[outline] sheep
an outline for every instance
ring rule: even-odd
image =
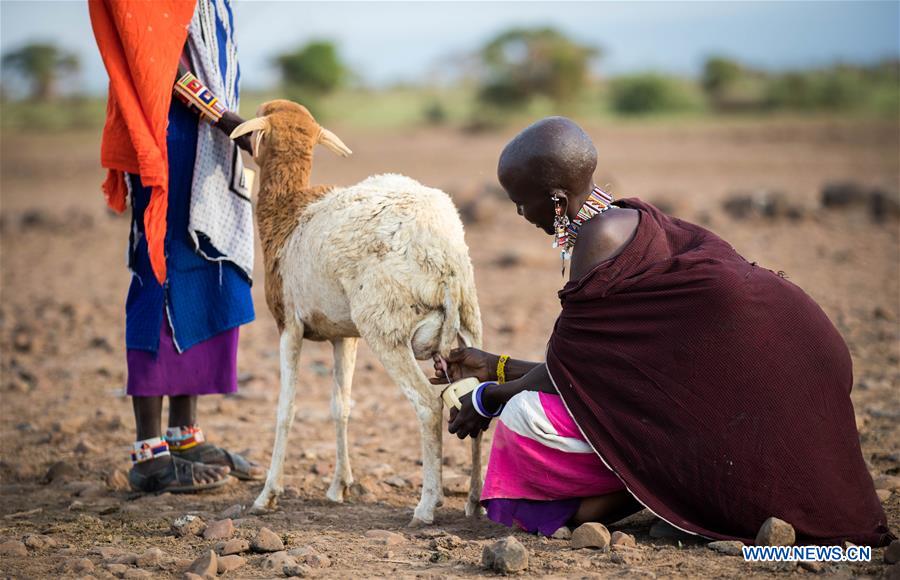
[[[332,414],[336,426],[337,454],[334,476],[326,495],[330,501],[341,502],[353,481],[347,441],[351,389],[358,339],[363,337],[415,408],[421,430],[424,479],[421,496],[410,525],[433,524],[435,508],[442,503],[442,401],[416,361],[447,354],[455,342],[465,346],[481,346],[482,330],[472,268],[458,212],[447,194],[397,174],[376,175],[350,187],[310,186],[313,147],[320,143],[341,157],[352,153],[335,134],[321,127],[304,106],[282,99],[262,104],[255,118],[242,123],[231,135],[233,139],[249,133],[261,175],[256,212],[264,259],[266,301],[280,332],[281,383],[274,448],[265,486],[252,507],[256,512],[273,508],[283,489],[283,463],[294,411],[296,372],[303,339],[332,342],[334,359]],[[479,438],[472,441],[472,470],[466,515],[478,514],[482,480]]]

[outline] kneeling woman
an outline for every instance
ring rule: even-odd
[[[590,521],[613,522],[646,506],[673,526],[704,537],[752,542],[760,525],[771,515],[792,523],[801,543],[883,545],[892,538],[861,453],[850,395],[852,376],[851,359],[844,341],[818,305],[798,287],[782,277],[743,259],[729,244],[703,228],[668,216],[635,198],[616,202],[592,184],[597,152],[586,134],[568,119],[550,118],[532,125],[510,142],[501,155],[498,178],[521,215],[555,238],[565,257],[571,252],[571,277],[559,294],[563,307],[547,346],[546,364],[517,361],[472,349],[453,351],[446,364],[451,379],[474,376],[485,383],[462,399],[461,411],[451,411],[450,432],[462,438],[479,434],[498,416],[482,499],[491,520],[550,535],[561,525]],[[438,370],[436,382],[447,378]]]

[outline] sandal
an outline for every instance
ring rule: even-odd
[[[171,463],[165,468],[148,474],[142,474],[131,468],[129,474],[129,482],[133,490],[148,493],[160,492],[183,493],[190,493],[217,488],[227,485],[231,479],[227,476],[218,481],[207,483],[201,483],[195,480],[194,475],[195,463],[178,457],[173,454]]]
[[[192,462],[203,463],[210,465],[224,465],[230,467],[230,474],[240,480],[250,481],[263,479],[265,474],[253,475],[252,469],[260,466],[249,461],[239,454],[231,452],[223,448],[204,442],[184,451],[171,451],[172,457],[178,457]]]

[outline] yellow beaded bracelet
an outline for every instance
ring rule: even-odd
[[[496,372],[498,383],[502,384],[506,382],[505,369],[506,364],[509,358],[509,355],[500,355],[497,366]]]

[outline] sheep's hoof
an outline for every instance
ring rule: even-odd
[[[268,512],[273,511],[277,508],[278,497],[281,493],[269,493],[263,492],[255,501],[248,511],[250,514],[257,515],[264,514]]]
[[[484,515],[486,512],[477,499],[467,501],[465,508],[465,513],[466,517],[478,517]]]
[[[407,527],[413,529],[423,528],[433,525],[433,516],[431,519],[427,520],[414,516],[410,522]]]
[[[336,503],[343,503],[345,494],[349,494],[350,490],[350,485],[342,484],[338,482],[333,482],[326,493],[326,498],[330,501]]]

